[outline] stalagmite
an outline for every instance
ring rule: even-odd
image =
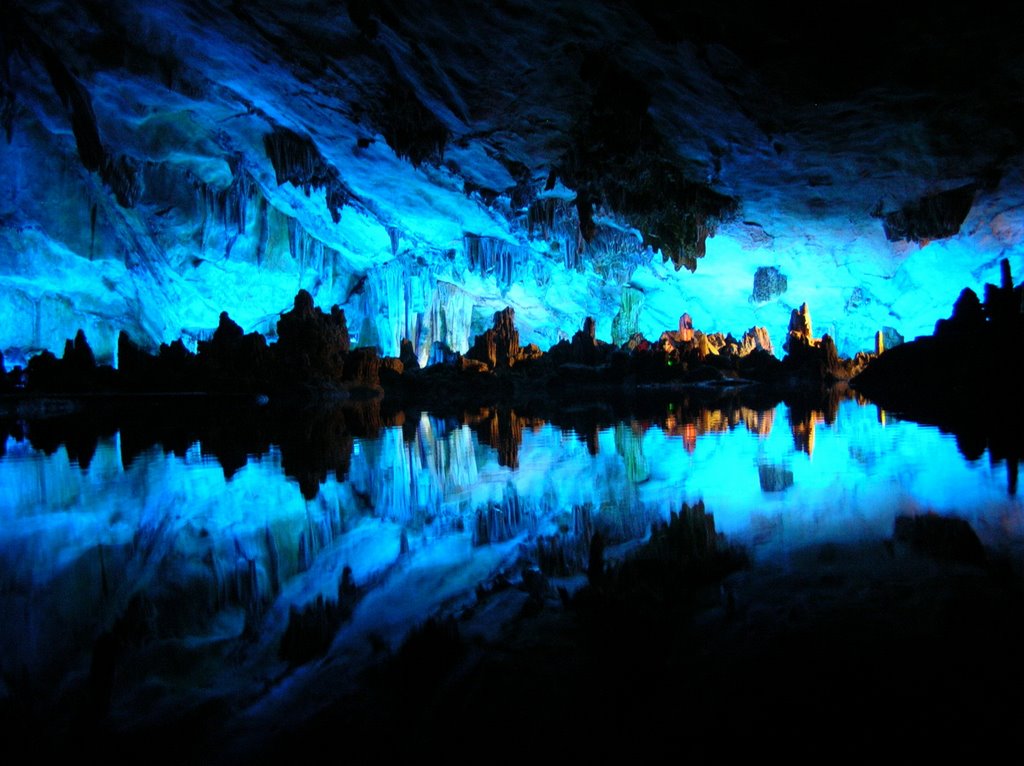
[[[477,337],[472,348],[467,352],[466,357],[486,364],[492,369],[508,369],[515,365],[520,353],[519,334],[515,326],[515,312],[510,306],[503,310],[495,313],[493,327]]]
[[[685,313],[680,317],[678,330],[679,334],[679,340],[682,342],[687,343],[692,341],[694,337],[694,331],[692,319],[688,313]]]
[[[817,345],[813,337],[811,317],[806,303],[803,303],[799,309],[793,309],[789,325],[787,339],[784,345],[784,350],[792,353],[794,344],[806,347]]]
[[[744,332],[739,344],[739,352],[740,356],[745,356],[756,350],[761,350],[774,355],[774,348],[767,328],[755,326]]]

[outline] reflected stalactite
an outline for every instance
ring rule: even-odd
[[[769,436],[774,425],[775,411],[773,407],[762,409],[741,406],[729,407],[690,407],[685,403],[680,406],[672,405],[660,423],[660,427],[665,433],[682,438],[685,450],[690,454],[694,454],[699,437],[708,434],[719,434],[731,431],[742,424],[748,431],[762,437]]]
[[[519,467],[519,448],[522,444],[523,434],[523,426],[527,419],[518,416],[513,409],[506,412],[499,410],[497,420],[498,431],[496,435],[499,465],[515,469]]]
[[[648,462],[643,450],[642,434],[643,430],[636,421],[632,421],[628,424],[620,423],[615,426],[615,438],[616,452],[622,457],[625,467],[626,476],[632,483],[639,483],[647,480],[650,473]]]
[[[300,608],[293,604],[289,607],[288,622],[278,646],[278,656],[294,667],[326,654],[341,625],[351,617],[355,606],[363,595],[363,590],[356,585],[351,567],[346,565],[338,582],[336,600],[320,594],[311,602]]]
[[[816,398],[813,402],[803,401],[790,401],[789,420],[795,448],[813,457],[816,435],[815,430],[817,425],[824,424],[831,426],[835,423],[838,415],[839,403],[851,397],[848,389],[844,391],[831,390]]]
[[[471,429],[443,419],[434,418],[424,414],[421,419],[418,435],[422,462],[436,480],[440,493],[446,493],[472,485],[478,478],[478,469]]]
[[[773,493],[784,491],[793,485],[794,481],[794,476],[792,471],[783,465],[776,465],[768,463],[758,463],[758,475],[761,488],[763,492]]]
[[[297,424],[283,436],[281,442],[282,466],[286,475],[296,479],[305,498],[311,500],[317,496],[321,485],[331,473],[340,481],[345,479],[349,471],[354,441],[353,435],[348,429],[345,416],[341,410],[330,415]]]
[[[273,677],[283,662],[294,665],[365,642],[364,623],[348,633],[347,619],[409,621],[473,592],[480,578],[535,564],[544,575],[616,583],[615,564],[653,530],[644,563],[617,582],[647,584],[645,572],[702,577],[724,553],[714,522],[700,505],[680,508],[680,498],[713,495],[723,528],[758,547],[758,555],[784,555],[827,534],[860,533],[885,515],[872,482],[901,503],[936,504],[920,491],[948,490],[940,461],[957,454],[948,436],[898,420],[878,429],[875,410],[844,404],[833,428],[814,429],[830,418],[827,405],[816,399],[792,410],[793,440],[817,437],[813,479],[787,432],[771,434],[775,412],[721,397],[706,413],[693,403],[650,406],[641,416],[624,421],[600,406],[558,412],[563,429],[507,408],[444,416],[415,411],[391,414],[379,406],[276,413],[269,407],[191,403],[191,413],[163,412],[131,423],[78,412],[38,421],[7,418],[1,427],[33,442],[8,438],[0,468],[7,491],[0,501],[0,581],[14,585],[0,595],[9,623],[1,633],[0,669],[8,680],[22,663],[29,669],[39,710],[48,712],[78,691],[100,709],[123,710],[142,691],[187,688],[219,661],[206,662],[212,647],[233,659],[209,685]],[[975,475],[1003,481],[1015,492],[1018,461],[1012,442],[979,444],[990,452],[991,466],[968,466]],[[980,533],[1022,529],[1019,508],[1012,503],[978,528]],[[97,435],[120,424],[135,460],[121,464],[118,440]],[[99,439],[87,469],[76,463],[74,443]],[[678,447],[708,434],[723,434],[689,459]],[[608,446],[596,459],[588,456],[584,433]],[[953,500],[983,507],[992,497],[959,493]],[[836,494],[838,482],[853,479],[866,491]],[[353,609],[360,595],[373,589],[374,609]],[[935,478],[905,486],[904,475],[931,472]],[[37,678],[60,678],[66,684],[54,692]],[[32,444],[50,449],[50,458],[36,453]],[[341,463],[344,480],[331,480]],[[285,470],[303,486],[282,479]],[[979,443],[959,445],[972,453]]]
[[[537,427],[543,424],[543,420],[521,416],[514,409],[501,407],[483,409],[472,415],[466,414],[466,420],[476,433],[481,442],[497,450],[499,466],[515,469],[519,467],[519,449],[522,444],[524,427]]]
[[[571,526],[567,524],[557,534],[538,537],[536,550],[537,564],[542,573],[548,576],[558,577],[571,576],[585,571],[589,565],[591,541],[595,532],[592,508],[589,504],[573,506]]]
[[[692,456],[696,449],[697,439],[700,432],[697,423],[688,422],[684,424],[681,429],[681,433],[685,450]]]
[[[760,410],[745,408],[740,408],[741,416],[745,424],[748,431],[761,437],[766,437],[770,435],[774,424],[775,413],[775,409]]]
[[[505,541],[514,538],[529,520],[530,514],[525,510],[523,502],[511,481],[505,488],[500,503],[491,503],[485,508],[477,509],[473,534],[473,545],[478,546]]]
[[[802,418],[794,418],[792,412],[790,424],[795,449],[805,453],[809,456],[813,456],[815,445],[815,430],[818,423],[824,422],[824,417],[820,412],[812,411],[804,414]]]
[[[833,425],[837,420],[840,404],[854,398],[854,394],[847,386],[834,386],[812,394],[807,394],[787,401],[789,408],[788,415],[795,448],[813,457],[816,436],[815,429],[819,424]]]

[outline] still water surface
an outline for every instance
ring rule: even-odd
[[[366,436],[345,438],[339,455],[300,488],[292,458],[273,442],[243,460],[217,460],[204,442],[126,451],[122,433],[101,437],[85,459],[61,442],[41,451],[28,439],[8,437],[0,468],[0,700],[31,699],[37,711],[72,709],[84,695],[98,696],[113,716],[159,716],[171,708],[239,694],[253,700],[288,672],[279,650],[291,610],[307,608],[319,596],[336,599],[349,567],[359,600],[334,637],[329,655],[358,659],[374,648],[395,646],[410,628],[439,610],[471,602],[477,583],[537,562],[538,545],[561,545],[568,555],[552,576],[572,574],[573,561],[586,562],[580,536],[599,529],[620,552],[686,502],[704,501],[720,533],[747,547],[755,561],[780,563],[804,546],[889,537],[896,514],[933,511],[965,517],[990,547],[1014,546],[1024,535],[1024,510],[1005,462],[963,457],[954,438],[934,428],[885,417],[876,407],[850,400],[828,416],[812,411],[795,416],[784,404],[770,409],[706,409],[678,417],[670,405],[661,416],[572,431],[512,414],[461,423],[420,414]],[[96,658],[104,635],[117,636],[113,671]]]

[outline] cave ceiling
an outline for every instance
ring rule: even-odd
[[[696,6],[641,2],[276,2],[5,2],[0,60],[0,120],[7,139],[0,158],[0,277],[8,294],[3,311],[14,318],[0,344],[6,350],[40,348],[78,322],[109,338],[120,326],[153,343],[214,326],[221,307],[240,314],[247,329],[264,329],[298,286],[312,287],[319,303],[339,303],[386,354],[404,334],[448,340],[457,314],[467,334],[489,310],[516,305],[528,339],[552,341],[592,313],[606,330],[630,289],[648,297],[637,329],[650,333],[701,299],[705,316],[714,312],[708,279],[746,281],[722,292],[723,318],[770,324],[811,295],[834,325],[849,320],[848,350],[886,323],[913,335],[915,312],[935,311],[958,284],[933,289],[935,305],[908,302],[904,294],[931,289],[926,275],[950,264],[951,280],[984,279],[1002,256],[1020,270],[1024,188],[1024,23],[1018,14],[965,5],[918,13],[864,7],[835,14],[723,3]],[[790,293],[770,304],[751,295],[751,275],[765,266],[787,271]],[[427,320],[442,307],[449,337]]]

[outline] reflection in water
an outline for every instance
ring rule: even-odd
[[[391,646],[427,615],[471,598],[477,585],[508,569],[535,565],[551,577],[584,572],[591,538],[599,531],[611,551],[633,544],[687,502],[704,501],[718,531],[749,547],[754,558],[785,560],[794,550],[817,542],[889,536],[896,513],[932,510],[963,515],[990,546],[1024,537],[1021,501],[1013,496],[1017,460],[1006,461],[1007,478],[993,460],[964,460],[955,440],[934,429],[881,416],[875,407],[839,400],[810,407],[689,406],[685,401],[625,419],[599,409],[558,413],[556,424],[500,406],[459,417],[382,412],[378,404],[299,416],[218,405],[191,418],[163,409],[120,421],[78,413],[39,420],[10,419],[0,464],[0,664],[4,709],[30,699],[38,715],[73,715],[86,700],[120,724],[221,699],[257,700],[271,694],[285,671],[326,653],[357,663],[372,647]]]

